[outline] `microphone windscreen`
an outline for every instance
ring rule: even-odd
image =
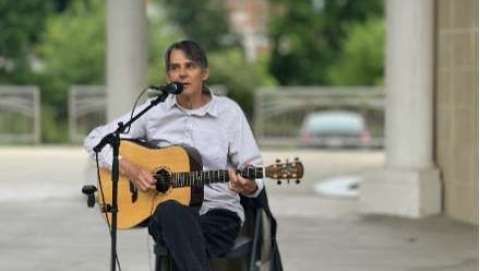
[[[176,94],[174,95],[180,94],[183,90],[183,84],[179,82],[171,82],[164,87],[164,91],[165,91],[171,94]]]

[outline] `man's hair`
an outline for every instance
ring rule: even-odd
[[[167,50],[165,54],[165,67],[168,72],[169,68],[171,51],[175,49],[180,50],[185,53],[186,57],[204,69],[208,68],[208,63],[205,51],[201,48],[199,44],[193,41],[189,40],[184,40],[172,44]]]

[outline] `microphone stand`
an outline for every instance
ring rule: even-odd
[[[104,207],[105,212],[111,212],[111,228],[110,232],[111,236],[111,271],[115,271],[116,267],[117,253],[116,254],[117,240],[117,223],[118,201],[118,191],[119,169],[119,162],[118,158],[119,154],[120,138],[120,134],[124,133],[125,129],[152,108],[158,104],[165,101],[169,94],[168,92],[162,90],[162,94],[155,99],[151,101],[150,105],[145,108],[130,119],[127,123],[119,122],[118,127],[115,131],[105,136],[93,149],[97,153],[99,152],[108,144],[113,148],[113,155],[111,175],[112,183],[112,204]]]

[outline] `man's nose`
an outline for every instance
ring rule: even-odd
[[[187,69],[183,67],[181,69],[180,67],[179,76],[182,77],[186,77],[187,75]]]

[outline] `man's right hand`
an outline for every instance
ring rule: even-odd
[[[130,161],[124,158],[119,160],[120,169],[120,173],[128,177],[137,187],[143,191],[146,191],[150,189],[155,189],[155,185],[156,181],[151,172],[150,172]]]

